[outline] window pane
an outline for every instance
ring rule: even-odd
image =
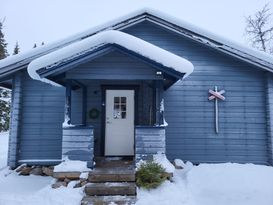
[[[114,103],[113,118],[116,119],[125,119],[126,117],[126,101],[127,101],[126,97],[114,97]]]
[[[121,103],[126,103],[126,97],[121,97]]]
[[[121,111],[126,111],[126,103],[125,105],[121,105]]]
[[[120,97],[114,97],[114,103],[120,103]]]
[[[120,109],[120,105],[118,104],[114,104],[114,110],[119,110]]]
[[[116,119],[121,119],[121,113],[122,112],[118,111],[115,110],[113,114],[113,118]]]
[[[122,119],[125,119],[126,117],[126,112],[122,112],[121,115]]]

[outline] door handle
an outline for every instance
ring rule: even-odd
[[[106,122],[107,124],[111,124],[111,121],[107,120]]]

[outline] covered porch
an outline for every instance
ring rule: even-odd
[[[129,156],[133,157],[137,160],[150,157],[158,152],[165,153],[165,125],[163,105],[164,82],[162,74],[158,74],[157,79],[125,80],[106,80],[74,79],[66,84],[66,88],[65,121],[63,125],[63,134],[62,155],[71,159],[88,161],[88,165],[92,167],[94,158],[109,156],[114,157]],[[120,135],[125,135],[133,140],[127,140],[121,137],[119,144],[115,144]],[[134,92],[133,102],[127,94],[127,90]],[[107,92],[112,91],[116,96],[108,96]],[[118,151],[113,150],[113,146],[117,146]],[[76,86],[79,82],[82,86]],[[129,145],[132,149],[128,150]],[[124,147],[124,152],[121,151]],[[114,138],[113,140],[108,138]]]
[[[121,156],[130,156],[137,160],[149,158],[158,152],[165,153],[165,135],[164,102],[164,91],[191,72],[193,68],[191,63],[182,58],[142,40],[121,32],[109,31],[94,36],[68,47],[52,53],[48,56],[42,57],[35,62],[33,66],[29,65],[29,70],[34,69],[40,80],[53,82],[64,86],[66,91],[65,112],[63,128],[62,157],[77,160],[87,161],[89,168],[93,166],[94,158],[106,156],[112,157]]]

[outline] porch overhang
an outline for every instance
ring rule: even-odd
[[[182,79],[189,75],[193,70],[193,65],[187,60],[170,52],[165,50],[145,41],[125,33],[118,31],[105,31],[78,42],[39,58],[31,62],[28,67],[29,74],[32,78],[46,82],[47,81],[53,81],[59,84],[65,84],[59,79],[62,78],[62,74],[82,64],[93,60],[115,50],[122,52],[149,65],[157,70],[159,75],[163,74],[164,79],[168,80],[168,85],[163,87],[168,87],[180,79]]]
[[[157,62],[130,50],[116,44],[109,44],[105,45],[101,45],[93,50],[69,60],[61,63],[55,66],[48,68],[42,68],[36,71],[42,78],[46,78],[59,84],[64,85],[66,84],[65,79],[65,75],[64,73],[77,67],[78,66],[96,59],[97,58],[107,54],[111,52],[118,51],[147,64],[153,68],[155,68],[157,72],[157,80],[164,80],[164,88],[166,89],[170,87],[174,83],[178,80],[183,78],[185,75],[185,73],[182,73],[163,65]],[[147,77],[146,81],[147,80],[154,80]],[[105,79],[100,79],[103,80]]]

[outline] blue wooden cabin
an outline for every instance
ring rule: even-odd
[[[23,162],[32,165],[52,165],[60,163],[63,158],[87,161],[92,168],[94,157],[105,156],[133,156],[137,159],[145,159],[158,152],[165,153],[170,161],[178,158],[196,163],[238,162],[243,163],[272,164],[273,116],[273,58],[259,52],[248,49],[233,43],[164,14],[148,9],[144,9],[118,19],[110,24],[103,25],[55,43],[38,48],[26,53],[19,54],[0,61],[0,76],[1,86],[12,88],[12,110],[11,114],[8,165],[14,168]],[[171,66],[166,65],[159,60],[169,56],[159,56],[155,60],[126,47],[113,43],[101,44],[57,61],[48,57],[58,55],[60,58],[62,49],[67,50],[89,38],[94,38],[101,33],[110,30],[115,30],[149,43],[156,47],[190,62],[194,67],[194,71],[186,77],[189,73],[176,70]],[[36,70],[36,80],[29,71],[31,66],[46,60],[51,63]],[[215,91],[215,87],[226,92],[221,94],[225,100],[216,97],[209,101],[209,90]],[[164,123],[165,119],[169,126]]]

